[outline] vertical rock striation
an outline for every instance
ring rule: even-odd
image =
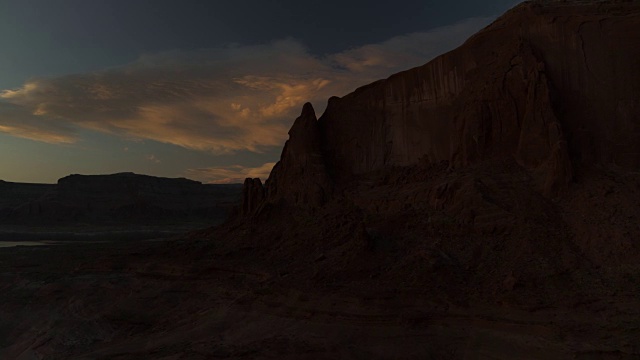
[[[284,201],[289,204],[313,208],[321,205],[328,199],[332,192],[332,183],[329,177],[325,163],[325,157],[322,150],[322,140],[315,112],[311,104],[307,102],[303,107],[301,115],[295,121],[289,132],[290,138],[285,144],[280,161],[275,165],[269,178],[266,182],[268,200],[273,203]]]
[[[243,188],[242,205],[242,215],[249,216],[256,213],[259,207],[264,200],[265,196],[265,190],[261,181],[259,178],[246,178],[244,184]]]
[[[449,162],[451,168],[462,168],[489,160],[504,158],[514,159],[531,174],[538,190],[550,198],[564,191],[572,180],[575,166],[583,164],[611,166],[636,171],[640,166],[640,11],[640,3],[615,1],[589,3],[577,1],[552,2],[544,1],[529,1],[518,6],[472,37],[460,47],[422,66],[402,72],[360,88],[342,98],[332,97],[324,114],[317,121],[308,103],[292,128],[280,162],[275,167],[268,181],[266,198],[270,202],[284,202],[301,206],[318,206],[331,194],[333,187],[359,174],[427,163]]]
[[[286,203],[287,205],[303,207],[313,209],[323,204],[330,196],[332,192],[332,182],[327,172],[318,124],[314,109],[310,103],[306,103],[303,107],[301,115],[297,118],[289,132],[290,139],[285,143],[280,160],[274,167],[263,188],[259,179],[245,179],[243,213],[248,214],[259,212],[264,202],[274,204]]]

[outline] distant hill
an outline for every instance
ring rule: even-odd
[[[240,200],[242,184],[217,185],[206,184],[183,178],[165,178],[129,173],[120,173],[109,175],[70,175],[58,180],[58,184],[31,184],[0,181],[0,225],[50,225],[79,223],[98,224],[137,224],[141,225],[178,224],[186,222],[217,223],[225,219],[229,212]]]

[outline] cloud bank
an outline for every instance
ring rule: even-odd
[[[186,172],[188,177],[207,183],[216,183],[220,184],[231,183],[242,183],[247,178],[260,178],[264,180],[267,179],[275,163],[273,162],[269,162],[257,167],[248,167],[237,165],[222,167],[190,169]]]
[[[79,130],[91,130],[132,139],[146,139],[219,154],[231,153],[242,150],[261,152],[269,148],[282,146],[288,129],[304,101],[312,101],[320,114],[331,95],[342,96],[359,86],[405,69],[423,64],[434,57],[459,45],[472,34],[490,22],[491,18],[474,18],[449,26],[393,38],[378,44],[372,44],[321,57],[312,55],[304,45],[293,39],[286,39],[263,45],[239,46],[185,52],[177,51],[143,56],[133,63],[96,72],[30,80],[18,89],[0,91],[0,131],[14,136],[52,143],[72,143],[79,140]]]

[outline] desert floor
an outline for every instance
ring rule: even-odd
[[[609,300],[523,310],[504,304],[454,304],[415,288],[391,292],[368,285],[307,281],[260,266],[240,250],[233,252],[222,251],[210,240],[80,242],[0,248],[0,359],[11,359],[388,359],[636,359],[640,350],[640,305],[635,298],[620,296]]]

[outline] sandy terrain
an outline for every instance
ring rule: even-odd
[[[578,302],[558,307],[518,309],[505,304],[457,304],[418,288],[397,287],[391,291],[376,285],[375,281],[350,285],[310,280],[302,281],[295,276],[259,269],[261,258],[238,251],[229,251],[211,241],[189,240],[181,242],[123,242],[4,248],[0,251],[0,359],[317,359],[321,358],[374,359],[632,359],[640,357],[640,304],[637,298],[621,293],[608,301]]]

